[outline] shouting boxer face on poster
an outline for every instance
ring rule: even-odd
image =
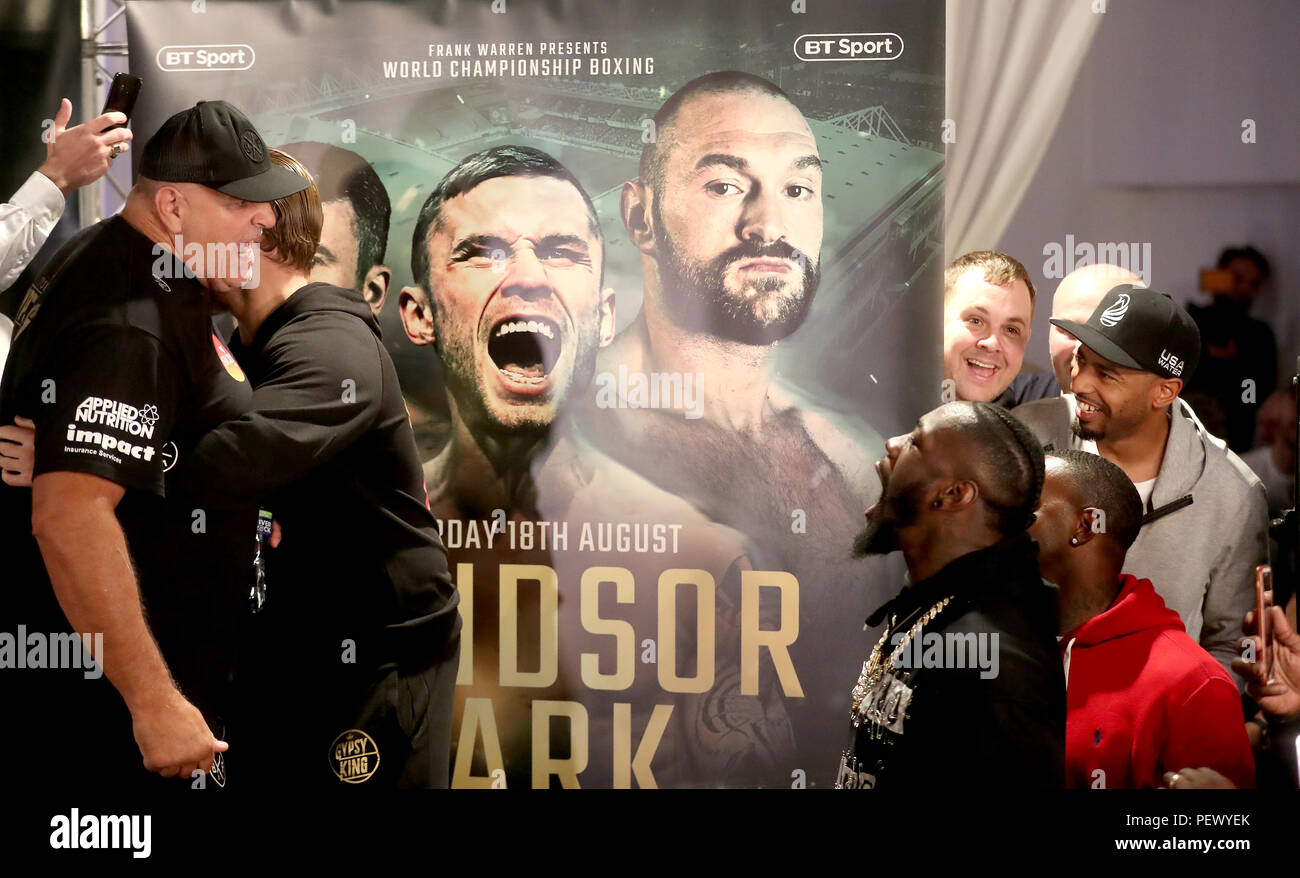
[[[614,293],[600,288],[604,246],[593,208],[565,169],[544,153],[521,147],[498,147],[470,157],[452,170],[425,204],[415,230],[413,269],[421,287],[403,290],[401,315],[409,337],[418,344],[436,343],[445,367],[453,405],[472,433],[517,433],[549,428],[568,390],[591,382],[597,349],[613,337]]]

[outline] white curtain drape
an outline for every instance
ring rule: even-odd
[[[1069,97],[1074,81],[1104,12],[1093,11],[1106,5],[1098,0],[946,0],[946,117],[955,123],[955,141],[946,146],[945,261],[968,251],[995,247],[1036,172]]]

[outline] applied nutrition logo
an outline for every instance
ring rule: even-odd
[[[156,448],[146,441],[134,441],[152,439],[160,415],[155,404],[149,404],[139,407],[108,398],[90,396],[77,406],[73,422],[67,425],[65,452],[98,455],[120,465],[126,457],[150,462],[156,454]]]
[[[144,438],[152,438],[159,415],[157,407],[152,404],[139,407],[102,397],[89,396],[76,409],[75,420],[78,424],[101,427]]]

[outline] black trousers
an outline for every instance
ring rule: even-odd
[[[275,789],[418,788],[446,789],[450,781],[449,761],[454,689],[458,669],[460,641],[458,631],[425,662],[416,666],[391,663],[375,667],[341,664],[332,645],[318,661],[294,662],[289,655],[260,653],[252,665],[243,662],[237,679],[231,725],[231,783],[241,788]]]

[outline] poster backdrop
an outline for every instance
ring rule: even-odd
[[[460,588],[465,629],[456,705],[454,787],[828,786],[848,731],[848,695],[873,637],[862,620],[902,584],[890,563],[852,558],[852,542],[880,488],[872,467],[886,436],[905,430],[938,399],[942,180],[943,2],[735,0],[436,3],[128,2],[130,69],[146,81],[133,128],[142,143],[167,116],[202,99],[226,99],[249,113],[270,146],[283,146],[313,170],[325,202],[325,227],[313,277],[356,288],[378,314],[419,436],[429,494]],[[722,71],[710,87],[673,99],[694,78]]]

